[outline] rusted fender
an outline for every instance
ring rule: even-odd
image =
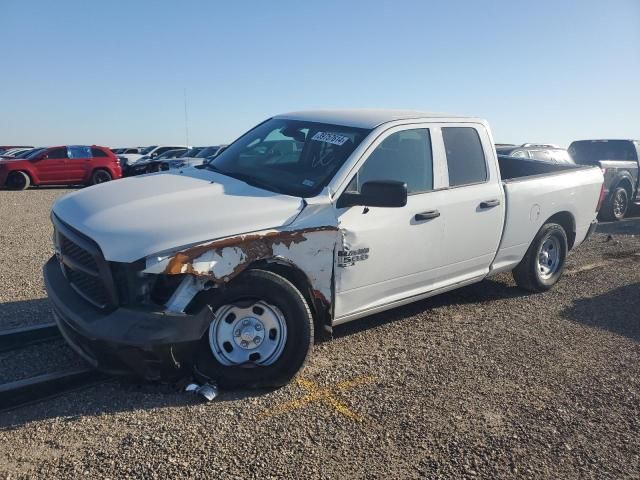
[[[332,297],[331,286],[335,248],[340,236],[339,228],[332,226],[319,226],[295,230],[273,230],[224,238],[201,245],[197,245],[175,253],[162,261],[164,275],[189,274],[220,284],[230,281],[254,262],[260,260],[283,260],[303,271],[311,283],[314,296],[324,302],[329,302]]]

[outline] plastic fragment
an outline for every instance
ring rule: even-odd
[[[218,394],[218,389],[216,385],[209,384],[207,383],[198,388],[196,392],[198,394],[204,398],[208,401],[215,399]]]
[[[194,393],[199,395],[203,398],[208,401],[212,401],[217,397],[218,393],[218,389],[217,385],[208,383],[201,385],[194,383],[189,383],[185,388],[185,392]]]

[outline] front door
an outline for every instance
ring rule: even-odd
[[[406,206],[399,208],[388,208],[355,206],[336,210],[340,227],[344,236],[344,243],[337,253],[335,281],[336,289],[335,316],[337,320],[401,299],[428,288],[431,281],[429,272],[437,266],[444,238],[443,223],[439,216],[443,197],[433,189],[440,187],[438,170],[443,159],[434,158],[431,132],[427,125],[413,125],[393,128],[376,141],[370,154],[351,181],[346,191],[358,192],[364,182],[371,180],[393,180],[406,182],[409,197]]]
[[[41,183],[53,184],[60,183],[64,183],[63,181],[66,177],[66,169],[67,151],[66,147],[61,147],[57,148],[53,148],[47,151],[45,156],[35,161],[34,164],[36,171]]]

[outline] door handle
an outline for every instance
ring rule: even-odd
[[[489,200],[481,202],[479,206],[484,209],[487,208],[491,208],[497,206],[501,203],[499,199],[491,199],[493,200]]]
[[[437,210],[431,210],[433,211],[428,211],[419,213],[414,216],[415,221],[422,221],[436,218],[440,216],[440,212]]]

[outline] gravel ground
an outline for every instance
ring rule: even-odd
[[[0,415],[0,478],[163,478],[167,477],[426,478],[640,478],[640,219],[597,235],[570,256],[567,273],[552,292],[527,296],[517,289],[508,275],[339,327],[333,340],[317,345],[299,380],[274,392],[222,392],[217,400],[207,405],[188,395],[174,392],[172,387],[113,382]],[[35,322],[48,316],[39,270],[50,251],[49,205],[63,190],[35,190],[26,192],[0,192],[1,246],[0,261],[0,327]],[[23,214],[18,221],[9,214],[17,209]],[[20,245],[22,254],[11,251]]]
[[[33,188],[23,192],[0,190],[0,329],[30,324],[37,324],[51,321],[41,271],[43,265],[53,253],[51,238],[53,230],[49,218],[52,204],[56,199],[72,190],[53,188]]]

